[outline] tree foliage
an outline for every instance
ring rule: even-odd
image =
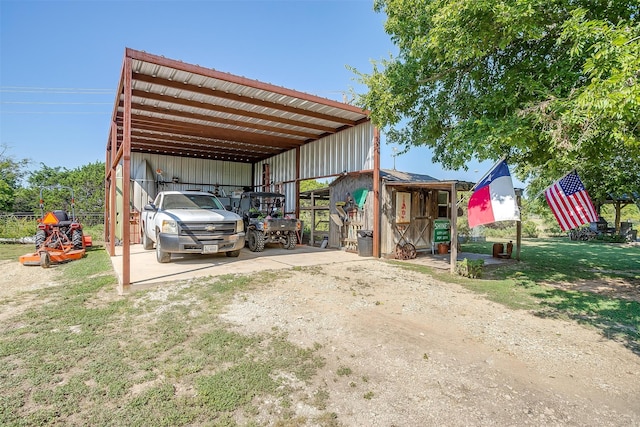
[[[21,179],[25,176],[28,159],[17,160],[8,153],[9,149],[5,144],[0,147],[0,212],[9,212],[14,210],[14,203],[16,192],[20,187],[21,183]]]
[[[387,14],[385,29],[399,50],[398,56],[374,62],[371,75],[354,70],[369,91],[356,97],[358,104],[371,111],[372,121],[385,131],[388,142],[405,147],[425,145],[433,149],[434,161],[453,169],[463,168],[474,157],[480,160],[498,159],[505,155],[519,178],[530,181],[530,194],[536,194],[575,167],[595,200],[603,200],[607,193],[626,193],[640,188],[640,119],[640,4],[634,0],[511,0],[375,0],[375,10]]]
[[[314,190],[321,188],[325,188],[329,185],[316,180],[305,180],[300,182],[300,192],[304,192]]]
[[[73,190],[76,212],[102,212],[104,208],[104,196],[105,192],[104,181],[105,167],[102,161],[81,166],[72,170],[60,167],[51,167],[41,163],[39,170],[32,171],[27,179],[28,186],[21,188],[16,192],[15,205],[15,210],[30,211],[39,214],[40,191],[42,190],[45,211],[50,210],[61,209],[71,211],[71,192],[67,189],[61,187],[69,187]]]

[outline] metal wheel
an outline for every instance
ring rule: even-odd
[[[161,263],[166,263],[170,262],[171,257],[170,253],[163,250],[161,246],[160,239],[159,237],[158,240],[156,243],[156,257],[158,262]],[[157,233],[158,235],[159,236],[159,233]]]
[[[417,253],[416,249],[414,245],[410,243],[406,243],[403,247],[403,249],[407,258],[405,259],[415,259],[417,255]]]
[[[414,245],[410,243],[400,244],[400,243],[396,245],[395,251],[395,255],[396,259],[403,259],[403,260],[416,258],[417,252]]]

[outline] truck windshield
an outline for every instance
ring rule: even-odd
[[[197,194],[192,195],[186,194],[169,194],[165,196],[163,203],[163,209],[219,209],[224,210],[224,208],[220,202],[216,197],[212,196]]]

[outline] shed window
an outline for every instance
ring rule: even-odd
[[[447,218],[449,217],[448,213],[449,199],[449,192],[442,191],[438,191],[438,217],[441,218]]]

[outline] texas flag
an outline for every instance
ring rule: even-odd
[[[468,203],[468,221],[471,228],[479,225],[508,220],[520,221],[520,212],[517,203],[514,189],[509,169],[505,161],[501,159],[490,171],[483,179],[476,184],[475,189]]]

